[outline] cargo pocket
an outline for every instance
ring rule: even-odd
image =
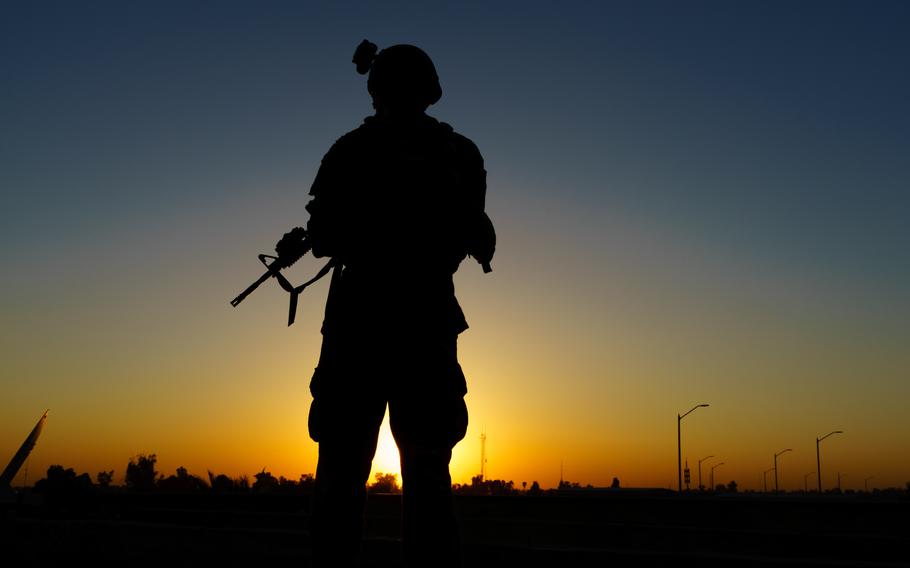
[[[318,443],[319,441],[321,429],[320,426],[318,395],[317,394],[319,390],[321,372],[319,366],[315,370],[310,382],[310,391],[313,398],[310,407],[308,415],[308,432],[311,439]]]
[[[468,424],[468,413],[466,404],[463,398],[459,398],[454,402],[453,415],[453,427],[450,438],[450,447],[453,447],[465,437]]]

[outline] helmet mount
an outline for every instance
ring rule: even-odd
[[[434,64],[428,55],[416,46],[404,44],[390,46],[380,51],[377,46],[367,40],[363,40],[358,46],[352,60],[360,74],[369,74],[367,87],[376,108],[424,109],[441,99],[442,91]]]

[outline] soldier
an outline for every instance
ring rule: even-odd
[[[424,113],[443,94],[432,60],[416,46],[396,45],[377,52],[376,46],[364,40],[353,56],[359,73],[369,72],[368,87],[376,113],[337,141],[324,157],[310,192],[308,232],[315,257],[330,256],[335,264],[322,330],[323,342],[319,363],[311,381],[310,436],[320,445],[311,529],[316,565],[355,565],[359,559],[367,481],[382,419],[388,404],[392,432],[400,452],[403,483],[403,543],[405,563],[410,566],[460,565],[459,537],[452,502],[449,463],[453,447],[463,438],[467,427],[466,382],[456,355],[457,336],[468,326],[454,293],[453,275],[466,255],[471,255],[488,270],[495,246],[495,231],[484,211],[486,175],[481,154],[469,139]],[[290,232],[276,247],[279,255],[295,246]]]

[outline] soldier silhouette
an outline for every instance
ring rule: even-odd
[[[359,563],[368,476],[376,448],[379,429],[388,404],[392,432],[400,452],[403,483],[403,555],[407,566],[451,566],[460,564],[460,544],[452,500],[449,464],[453,447],[464,437],[467,426],[466,382],[456,355],[457,336],[469,326],[454,294],[453,274],[469,254],[488,271],[495,247],[495,231],[485,212],[486,174],[480,152],[470,140],[425,113],[427,108],[439,100],[442,92],[433,62],[419,47],[396,44],[377,53],[377,47],[364,39],[352,59],[361,75],[369,72],[368,87],[375,111],[361,126],[341,137],[325,155],[310,191],[308,234],[315,257],[330,256],[335,266],[327,300],[320,359],[309,386],[314,399],[309,414],[309,435],[320,444],[311,527],[315,565],[347,566]],[[294,230],[275,246],[280,256],[295,246]]]

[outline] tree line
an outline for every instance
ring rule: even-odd
[[[183,467],[178,467],[173,475],[166,476],[157,471],[157,454],[139,454],[129,459],[125,470],[124,485],[119,487],[114,485],[114,470],[97,472],[94,480],[86,473],[77,474],[72,468],[65,468],[61,465],[52,465],[48,468],[46,476],[35,483],[33,490],[52,498],[75,497],[93,492],[118,489],[135,492],[181,492],[312,494],[315,484],[315,476],[311,473],[304,473],[297,479],[290,479],[283,476],[276,477],[265,468],[251,477],[244,475],[232,477],[207,471],[207,479],[191,474]],[[479,475],[472,477],[470,484],[452,484],[453,493],[457,495],[526,495],[533,496],[551,493],[584,491],[597,489],[592,486],[561,480],[557,489],[543,490],[536,480],[531,483],[523,482],[518,487],[512,480],[486,479]],[[398,474],[378,472],[367,486],[368,492],[375,493],[397,494],[402,492]],[[720,484],[714,489],[713,493],[737,493],[739,488],[734,480],[725,485]],[[874,493],[910,493],[910,481],[905,489],[875,490]],[[620,483],[618,478],[613,478],[610,489],[620,489]]]
[[[311,494],[315,485],[315,476],[311,473],[303,473],[299,479],[289,479],[282,476],[276,477],[265,469],[250,477],[246,475],[231,477],[223,473],[207,472],[207,478],[192,474],[184,467],[178,467],[174,474],[166,476],[157,470],[157,454],[139,454],[129,459],[126,465],[123,486],[114,485],[115,470],[104,470],[96,473],[94,480],[86,473],[77,474],[73,468],[66,468],[61,465],[50,465],[46,476],[35,483],[34,492],[57,496],[88,493],[94,491],[123,490],[134,492],[187,492]],[[479,475],[472,478],[469,484],[453,484],[453,492],[458,495],[540,495],[545,492],[536,480],[529,485],[524,481],[519,488],[512,480],[484,479]],[[398,474],[378,472],[367,486],[368,492],[375,494],[383,493],[398,494],[402,491]],[[567,483],[559,489],[580,487],[578,483],[572,484]]]

